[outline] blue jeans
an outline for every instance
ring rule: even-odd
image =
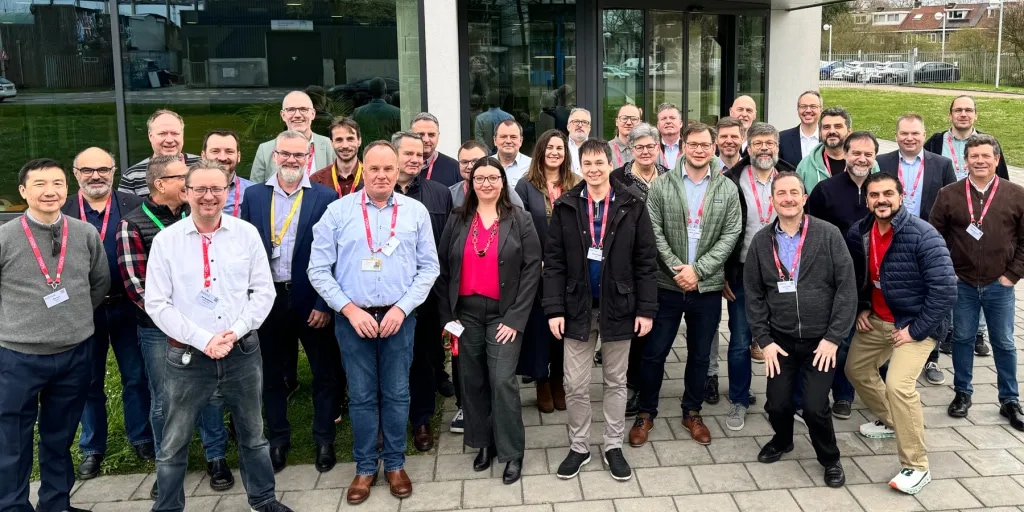
[[[155,449],[159,452],[162,442],[165,425],[166,362],[167,336],[157,328],[147,327],[138,327],[138,337],[148,378],[151,396],[150,417],[153,433]],[[197,421],[206,456],[206,460],[210,462],[225,459],[228,435],[224,423],[223,401],[218,393],[214,393],[212,399],[201,411]]]
[[[731,403],[742,405],[749,408],[749,402],[752,367],[750,349],[752,336],[746,314],[745,303],[745,296],[742,271],[733,279],[728,284],[735,297],[735,301],[727,301],[728,325],[730,332],[727,360],[729,372],[729,399]],[[711,357],[717,357],[716,353]]]
[[[855,389],[846,376],[845,367],[850,347],[853,337],[856,332],[856,325],[854,325],[849,335],[838,348],[837,352],[836,369],[831,389],[833,401],[847,401],[853,403],[855,396]],[[802,379],[797,379],[794,384],[794,390],[793,399],[797,409],[804,409],[804,385]]]
[[[85,390],[89,385],[91,349],[90,342],[85,342],[67,351],[52,355],[33,355],[0,348],[0,456],[0,510],[7,512],[59,512],[68,509],[70,492],[75,481],[75,474],[70,451],[86,399]],[[38,426],[39,467],[41,484],[38,493],[38,505],[34,510],[29,501],[29,479],[33,464],[33,429]]]
[[[153,442],[153,434],[149,421],[151,395],[138,339],[134,304],[126,299],[113,304],[99,306],[94,313],[95,333],[87,342],[92,345],[92,374],[81,422],[82,428],[78,443],[83,456],[105,453],[107,448],[108,420],[104,388],[108,348],[112,347],[116,358],[121,381],[124,424],[129,443],[134,446]]]
[[[412,359],[416,319],[415,315],[409,316],[395,334],[389,337],[366,339],[359,337],[347,317],[336,315],[335,330],[347,379],[349,394],[349,412],[352,426],[354,459],[357,464],[356,473],[363,476],[376,474],[378,466],[377,438],[379,429],[383,430],[383,450],[380,454],[386,472],[403,470],[407,443],[406,432],[410,402],[409,378]],[[384,318],[382,314],[374,316],[378,323]]]
[[[156,464],[159,495],[152,511],[184,511],[185,500],[183,484],[187,468],[189,446],[197,421],[203,409],[207,407],[216,390],[220,392],[235,421],[241,476],[251,509],[258,509],[275,500],[275,478],[269,455],[269,444],[263,434],[262,405],[262,360],[259,349],[259,336],[254,332],[244,338],[223,359],[213,360],[195,348],[183,349],[167,345],[165,349],[165,402],[167,410],[161,449],[158,454]],[[186,352],[192,355],[188,364],[183,364],[183,356]]]
[[[1018,400],[1019,395],[1016,371],[1017,359],[1013,336],[1015,303],[1014,288],[1005,286],[996,281],[987,285],[973,286],[957,281],[957,302],[953,309],[954,319],[953,344],[954,391],[973,394],[972,380],[973,376],[974,346],[979,322],[979,314],[983,311],[988,323],[989,339],[997,373],[997,386],[1000,403]]]

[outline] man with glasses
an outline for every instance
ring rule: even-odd
[[[628,103],[621,106],[618,111],[615,122],[616,130],[616,137],[613,137],[608,143],[613,151],[612,162],[613,168],[619,168],[624,166],[628,162],[632,161],[633,157],[629,149],[628,140],[629,134],[632,130],[641,120],[642,110],[635,105]]]
[[[744,149],[746,145],[746,134],[747,130],[740,119],[731,116],[727,116],[720,119],[717,124],[716,144],[718,151],[717,166],[717,170],[723,173],[739,163],[743,156]]]
[[[456,160],[439,152],[437,148],[439,141],[439,122],[436,116],[428,112],[420,112],[414,117],[410,127],[410,131],[420,136],[424,147],[423,152],[423,175],[425,179],[436,181],[447,187],[453,185],[462,180]],[[451,386],[450,381],[447,386]]]
[[[333,162],[337,156],[332,147],[331,140],[312,131],[312,123],[317,116],[312,101],[306,93],[301,91],[292,91],[285,96],[280,114],[287,130],[296,131],[306,136],[309,143],[307,154],[314,156],[304,161],[304,171],[307,176]],[[249,178],[252,182],[262,184],[273,174],[272,165],[272,155],[276,147],[276,138],[263,143],[258,147]]]
[[[134,194],[138,196],[146,196],[149,192],[146,176],[150,159],[159,156],[172,156],[180,158],[186,166],[193,165],[201,158],[197,155],[184,153],[183,147],[185,123],[180,115],[170,110],[161,109],[154,112],[147,121],[147,131],[153,154],[123,171],[118,187],[118,191]]]
[[[453,203],[453,209],[461,207],[465,199],[469,182],[468,182],[473,165],[480,159],[486,157],[489,153],[489,149],[486,145],[475,140],[469,140],[461,145],[457,154],[460,174],[464,180],[449,187]],[[517,206],[524,207],[521,199],[518,194],[513,193],[508,195],[512,203]],[[458,384],[456,381],[456,396],[458,396]],[[456,365],[453,362],[453,371]]]
[[[332,120],[328,129],[332,146],[336,155],[334,162],[310,175],[310,181],[327,187],[335,191],[339,198],[358,189],[362,186],[362,165],[358,158],[358,152],[362,142],[361,131],[358,123],[348,117],[337,117]]]
[[[105,386],[107,354],[109,348],[113,348],[120,376],[125,431],[136,456],[143,460],[155,460],[153,436],[148,420],[150,397],[137,336],[133,306],[125,297],[123,282],[119,279],[112,279],[110,288],[99,307],[94,311],[93,320],[95,332],[89,341],[92,348],[92,373],[82,418],[82,431],[78,442],[83,459],[78,468],[79,479],[85,480],[98,476],[106,452],[108,429]],[[116,167],[112,154],[100,148],[91,147],[75,156],[73,171],[80,190],[61,207],[64,214],[92,224],[100,234],[111,276],[118,276],[116,237],[115,233],[123,215],[137,208],[143,202],[139,197],[128,193],[114,191],[112,187]]]
[[[580,107],[574,107],[570,112],[567,125],[569,132],[569,140],[567,150],[571,158],[572,171],[581,175],[581,168],[579,150],[581,146],[589,137],[591,130],[591,115],[589,111]],[[514,198],[519,194],[509,194]]]
[[[202,160],[188,171],[185,180],[191,212],[188,218],[172,225],[154,238],[148,264],[145,303],[147,314],[168,337],[165,352],[165,384],[166,418],[163,442],[157,458],[157,486],[161,489],[153,510],[159,512],[185,510],[184,480],[187,468],[188,450],[198,416],[215,393],[220,393],[234,418],[241,470],[250,508],[258,512],[291,512],[276,499],[273,471],[263,431],[261,385],[263,379],[258,332],[274,304],[275,292],[268,257],[256,228],[247,222],[222,213],[228,189],[228,174],[216,161]]]
[[[951,124],[948,130],[933,134],[924,145],[925,150],[934,153],[939,154],[953,161],[954,171],[958,180],[966,178],[968,174],[968,164],[964,155],[967,139],[973,134],[985,134],[975,128],[978,117],[978,112],[975,101],[971,96],[963,95],[954,98],[950,106],[949,120]],[[1000,158],[996,168],[996,175],[1003,179],[1009,180],[1006,158]]]
[[[661,147],[660,164],[669,169],[674,168],[679,159],[682,154],[680,138],[680,132],[682,120],[681,114],[679,108],[675,105],[671,103],[663,103],[657,107],[657,128],[661,138]]]
[[[236,170],[241,158],[238,135],[230,130],[210,130],[204,137],[203,143],[202,158],[216,161],[229,172],[229,190],[224,209],[225,214],[238,217],[244,196],[245,189],[252,185],[252,181],[238,176]]]
[[[519,152],[523,142],[522,127],[516,120],[509,119],[499,123],[496,128],[494,139],[494,143],[497,148],[497,156],[505,171],[509,187],[513,189],[520,178],[524,176],[529,167],[532,160],[530,157]]]
[[[822,107],[822,100],[820,94],[816,91],[810,90],[801,94],[798,99],[798,115],[800,119],[800,124],[794,127],[780,132],[779,137],[779,156],[781,160],[795,166],[820,143],[818,125]]]

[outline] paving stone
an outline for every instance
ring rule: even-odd
[[[814,483],[808,476],[798,461],[794,460],[781,460],[770,464],[764,464],[759,462],[747,463],[746,467],[759,489],[790,489],[802,487],[813,487]]]
[[[986,507],[1017,505],[1024,505],[1024,488],[1008,476],[965,478],[958,481]]]
[[[960,452],[960,456],[980,474],[983,476],[988,476],[1018,474],[1024,473],[1024,463],[1014,457],[1007,450],[976,450]]]
[[[675,436],[672,429],[668,418],[661,417],[657,417],[654,421],[655,428],[648,432],[648,442],[654,441],[675,440]],[[630,421],[627,421],[626,429],[627,443],[628,446],[628,432],[632,425]],[[678,423],[679,420],[672,420]]]
[[[888,485],[872,484],[860,484],[856,485],[847,485],[846,488],[864,509],[870,511],[900,512],[924,510],[921,504],[912,496],[891,489]]]
[[[744,419],[744,427],[739,431],[735,431],[729,430],[726,426],[727,415],[715,416],[721,429],[726,437],[770,436],[774,435],[774,431],[764,414],[750,413],[749,410]]]
[[[132,500],[150,500],[150,491],[156,479],[156,473],[145,474],[145,478],[130,498]],[[183,485],[184,492],[186,496],[191,496],[195,491],[202,480],[202,473],[187,473]],[[72,502],[75,501],[73,496]]]
[[[864,438],[863,441],[865,445],[876,455],[894,455],[898,453],[898,447],[895,438],[881,439],[876,439]]]
[[[968,418],[973,425],[1008,426],[1007,420],[1000,415],[998,406],[994,403],[990,404],[985,403],[977,407],[972,407]]]
[[[851,456],[870,455],[874,453],[864,443],[865,438],[856,432],[836,432],[837,445],[841,453],[845,456]],[[932,448],[929,443],[929,448]],[[809,437],[807,439],[809,443]]]
[[[644,468],[635,470],[634,472],[644,496],[667,496],[676,495],[699,494],[700,491],[688,467],[662,467],[660,468]]]
[[[554,512],[616,512],[613,500],[602,500],[600,501],[582,501],[571,503],[558,503],[554,504]]]
[[[540,411],[536,407],[530,406],[532,407],[522,407],[522,415],[524,426],[536,426],[542,424],[541,415]]]
[[[971,444],[953,428],[936,428],[934,429],[926,428],[924,432],[925,436],[925,443],[929,452],[952,451],[967,450],[976,448]]]
[[[386,488],[374,487],[368,499],[362,503],[357,505],[349,505],[346,499],[343,490],[340,500],[340,504],[339,511],[368,512],[398,512],[402,500],[392,497]],[[247,511],[239,509],[238,512],[245,512]],[[415,483],[414,485],[414,495],[415,493]],[[221,512],[220,510],[215,512]]]
[[[923,488],[915,497],[927,510],[942,510],[980,507],[981,503],[966,490],[957,480],[934,480]]]
[[[691,440],[684,441],[661,441],[652,443],[656,455],[662,466],[675,466],[705,464],[713,464],[714,462],[707,447],[697,444]]]
[[[213,512],[251,512],[251,508],[248,502],[247,496],[244,494],[223,495],[218,502]],[[379,510],[383,511],[392,510],[397,510],[397,500],[389,496],[395,503],[394,508],[376,508],[370,507],[370,510],[375,512]],[[282,500],[283,494],[279,492],[275,494],[278,500]],[[186,503],[186,509],[190,510],[188,501]],[[373,494],[368,502],[374,499]],[[387,494],[385,493],[374,493],[377,494]]]
[[[331,471],[321,474],[316,486],[317,489],[330,489],[343,488],[349,486],[354,478],[356,473],[356,465],[353,461],[349,463],[338,463]]]
[[[959,512],[1021,512],[1021,509],[1016,507],[990,507],[986,508],[964,509]]]
[[[525,441],[527,449],[536,448],[565,447],[569,447],[569,442],[566,425],[540,425],[542,426],[525,427]]]
[[[340,489],[323,489],[321,490],[306,490],[285,492],[282,499],[282,503],[290,508],[304,512],[333,512],[338,510],[340,502],[343,498],[343,494]],[[421,492],[421,487],[416,486],[416,490]]]
[[[847,485],[867,483],[871,481],[850,458],[842,457],[840,460],[844,470]],[[800,464],[817,487],[825,486],[824,479],[824,468],[815,460],[799,460]]]
[[[715,463],[730,463],[756,461],[760,447],[754,437],[737,437],[733,438],[715,439],[707,448],[711,455]]]
[[[90,510],[98,512],[147,512],[151,510],[153,505],[153,501],[119,501],[115,502],[98,503],[92,506]],[[213,497],[207,497],[205,498],[196,498],[188,499],[186,505],[190,512],[194,510],[200,512],[212,512],[217,502],[217,498]],[[194,503],[193,500],[206,500]]]
[[[858,432],[861,424],[862,425],[870,420],[864,414],[869,412],[865,409],[853,410],[851,413],[851,417],[845,420],[833,419],[834,432]],[[803,424],[799,424],[802,428],[807,429]]]
[[[978,449],[998,449],[1017,448],[1024,447],[1021,441],[1000,426],[995,425],[981,426],[976,425],[968,427],[958,427],[954,429],[962,436]]]
[[[930,452],[928,455],[929,466],[933,480],[940,479],[972,477],[979,476],[977,472],[968,464],[955,452]]]
[[[77,502],[88,502],[92,503],[122,501],[129,500],[145,479],[146,474],[131,474],[129,475],[121,475],[101,476],[84,482],[72,495],[73,499]]]
[[[541,425],[565,425],[568,423],[567,410],[565,411],[554,410],[550,413],[541,413],[540,415]],[[600,405],[592,403],[592,409],[597,408]],[[599,415],[595,414],[593,415],[596,417]],[[592,414],[594,413],[593,409]]]
[[[275,491],[296,491],[313,489],[316,485],[320,473],[316,471],[313,465],[293,465],[285,467],[282,471],[275,474]]]
[[[533,505],[526,505],[502,507],[496,507],[491,509],[491,512],[550,512],[553,510],[551,504],[535,504]]]
[[[500,479],[489,479],[482,480],[468,480],[463,483],[463,505],[467,507],[487,507],[517,505],[522,504],[522,481],[517,482],[511,485],[504,485]]]
[[[464,453],[464,438],[462,434],[459,434],[447,432],[440,432],[435,448],[438,454],[459,454]]]
[[[654,511],[665,512],[677,510],[672,497],[652,497],[648,498],[618,499],[614,500],[616,512],[649,512]]]
[[[706,511],[727,512],[739,510],[735,502],[730,494],[723,493],[721,494],[707,494],[679,497],[675,497],[676,508],[681,511]]]
[[[794,460],[815,458],[815,453],[813,447],[810,442],[808,435],[803,434],[794,436],[793,441],[794,449],[790,452],[783,455],[783,458],[787,460]],[[756,438],[759,447],[762,447],[770,441],[775,436],[760,436]],[[756,460],[756,453],[754,458],[746,461],[752,461]],[[869,454],[871,450],[867,450]]]
[[[522,477],[523,500],[526,504],[578,501],[583,499],[579,479],[575,478],[563,480],[552,474],[528,476]]]
[[[400,507],[403,512],[433,511],[455,509],[461,508],[463,482],[434,482],[418,483],[414,482],[414,492],[409,498],[403,499]],[[295,510],[305,512],[305,509],[296,509]]]
[[[931,428],[953,427],[962,426],[970,426],[971,424],[969,420],[965,418],[954,418],[949,416],[947,412],[947,406],[925,407],[922,408],[926,429]]]
[[[568,454],[569,448],[566,447],[562,448],[550,448],[545,450],[547,462],[547,473],[554,475],[557,471],[558,467]],[[581,472],[604,471],[602,456],[599,447],[590,445],[591,461],[581,468]]]
[[[630,498],[641,496],[640,488],[635,477],[625,482],[620,482],[613,480],[609,474],[590,472],[588,473],[581,473],[578,477],[582,488],[584,499],[590,500],[601,499]]]
[[[815,488],[808,488],[792,489],[790,492],[804,512],[851,512],[863,510],[854,498],[846,488],[813,487]]]
[[[692,466],[691,470],[700,488],[702,493],[732,492],[754,490],[758,489],[743,464],[717,464],[715,465],[706,465]]]
[[[413,483],[429,482],[434,480],[434,471],[436,463],[436,458],[431,454],[420,454],[422,455],[407,456],[404,466],[405,471]]]
[[[473,461],[476,457],[476,453],[468,453],[470,454],[448,455],[437,455],[435,476],[437,481],[447,481],[491,478],[491,473],[487,471],[476,472],[473,468]],[[491,464],[498,464],[496,458]],[[379,478],[383,478],[382,474]]]
[[[733,493],[733,497],[741,511],[746,512],[800,512],[801,509],[791,495],[786,490],[771,490],[767,491],[741,492]]]
[[[888,483],[902,468],[897,458],[889,455],[877,455],[873,456],[853,457],[853,459],[858,466],[872,482],[881,483]]]

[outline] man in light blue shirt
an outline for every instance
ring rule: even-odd
[[[519,152],[523,142],[522,127],[516,120],[509,119],[497,124],[494,140],[497,151],[497,156],[505,171],[509,188],[514,189],[519,179],[525,175],[531,165],[531,158]]]
[[[393,496],[404,498],[412,494],[412,485],[405,471],[406,429],[410,403],[409,384],[415,316],[407,316],[425,300],[439,273],[439,264],[428,211],[422,204],[394,191],[399,172],[396,149],[385,141],[376,141],[367,146],[363,155],[364,189],[335,201],[314,228],[314,238],[308,273],[311,283],[332,310],[338,313],[335,330],[347,376],[350,400],[349,411],[353,428],[353,454],[357,465],[356,476],[347,491],[347,502],[354,505],[367,500],[381,458]],[[378,457],[377,443],[378,429],[383,426],[383,449]]]
[[[710,172],[705,173],[704,176],[697,181],[692,180],[686,170],[685,166],[681,166],[680,171],[682,175],[683,187],[686,193],[689,223],[688,226],[688,243],[687,262],[692,265],[696,261],[697,249],[700,236],[700,223],[702,215],[702,206],[704,202],[704,197],[710,181]]]

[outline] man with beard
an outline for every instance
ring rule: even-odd
[[[780,132],[780,148],[779,155],[781,159],[795,166],[799,164],[805,156],[809,154],[813,148],[820,143],[818,127],[822,106],[821,94],[816,91],[807,91],[799,96],[797,105],[800,124],[794,127]]]
[[[747,133],[748,155],[724,174],[733,182],[738,189],[742,223],[739,240],[725,265],[726,282],[722,293],[727,301],[730,334],[727,360],[729,372],[729,399],[732,405],[726,420],[726,426],[729,430],[738,431],[744,427],[746,413],[754,399],[750,389],[752,360],[763,364],[764,358],[759,348],[753,342],[746,316],[743,270],[751,241],[756,233],[775,219],[776,215],[771,199],[771,187],[777,172],[794,172],[793,166],[778,159],[778,130],[768,123],[754,122]],[[718,342],[716,337],[712,345],[704,400],[712,404],[719,401],[718,379]]]
[[[410,131],[420,136],[424,147],[423,152],[423,169],[425,179],[436,181],[448,187],[453,185],[462,180],[457,161],[450,157],[441,153],[436,149],[439,141],[439,122],[435,115],[425,112],[421,112],[414,117],[410,127]]]
[[[613,154],[613,158],[612,162],[613,168],[620,168],[633,159],[632,153],[629,151],[628,140],[629,134],[635,125],[642,121],[642,111],[638,106],[628,103],[619,108],[615,121],[616,131],[616,137],[613,137],[608,143],[612,150]]]
[[[306,160],[305,174],[309,175],[333,162],[336,154],[332,149],[332,142],[328,138],[313,132],[311,127],[316,115],[312,101],[306,93],[301,91],[292,91],[285,96],[280,114],[282,120],[285,124],[287,130],[301,133],[307,137],[308,143],[307,153],[313,157]],[[252,182],[262,184],[272,175],[272,159],[276,146],[276,139],[263,143],[258,147],[249,178]]]
[[[764,351],[767,380],[765,408],[775,434],[771,440],[764,444],[757,457],[760,463],[774,463],[793,448],[794,404],[792,399],[796,380],[802,381],[806,390],[807,412],[804,416],[817,460],[824,468],[824,483],[830,487],[841,487],[846,481],[829,411],[828,394],[836,369],[843,364],[838,361],[837,352],[853,325],[857,295],[853,262],[841,234],[835,227],[812,216],[805,215],[803,206],[807,196],[799,177],[793,173],[779,173],[772,185],[772,201],[779,218],[754,236],[744,269],[744,281],[747,295],[746,308],[753,338]]]
[[[816,146],[800,163],[797,167],[797,171],[804,183],[813,202],[813,191],[818,184],[834,176],[841,175],[848,166],[846,161],[845,142],[852,128],[852,121],[848,112],[841,107],[831,107],[823,110],[819,122],[820,126],[819,131],[822,143]],[[873,172],[879,171],[872,158]]]
[[[275,174],[264,184],[257,185],[247,190],[240,217],[256,227],[269,260],[276,296],[267,321],[259,328],[262,352],[263,396],[271,462],[275,473],[286,467],[292,432],[287,417],[288,392],[285,379],[287,362],[297,358],[297,345],[300,339],[312,371],[313,419],[313,438],[316,445],[315,469],[324,473],[334,467],[336,459],[334,450],[335,428],[334,420],[338,410],[334,372],[340,356],[330,328],[331,312],[312,287],[306,275],[312,241],[312,227],[336,198],[334,192],[320,184],[311,184],[303,171],[304,160],[293,155],[305,156],[306,138],[299,132],[285,131],[278,136],[274,159]]]
[[[274,475],[263,432],[261,386],[262,372],[257,331],[274,304],[275,292],[266,253],[255,226],[222,213],[228,187],[228,174],[216,161],[200,160],[185,176],[191,216],[166,228],[154,238],[148,264],[145,302],[147,314],[168,337],[165,355],[165,383],[166,419],[162,446],[157,458],[157,485],[161,491],[153,508],[156,512],[185,510],[184,480],[188,461],[188,450],[198,416],[216,392],[222,396],[235,421],[241,473],[250,508],[258,512],[290,512],[289,508],[276,501]]]
[[[107,421],[106,396],[104,389],[108,348],[113,348],[120,375],[125,431],[137,457],[143,460],[153,460],[155,456],[152,431],[148,421],[150,397],[137,336],[135,318],[132,303],[126,299],[123,282],[114,278],[101,305],[93,313],[95,332],[89,340],[92,351],[92,373],[82,416],[82,431],[78,442],[83,459],[78,468],[78,477],[83,480],[98,477],[107,446]],[[79,193],[68,200],[61,209],[64,214],[91,224],[98,230],[105,251],[111,276],[118,276],[116,230],[123,216],[138,207],[142,202],[139,197],[128,193],[113,191],[112,186],[116,167],[113,157],[103,149],[91,147],[75,156],[73,171],[79,185]]]
[[[856,329],[846,364],[846,374],[873,415],[879,419],[859,426],[860,435],[873,439],[896,438],[901,470],[889,483],[890,487],[908,494],[916,494],[931,480],[924,438],[924,418],[916,382],[922,366],[940,338],[945,335],[949,327],[949,314],[956,300],[956,280],[951,259],[943,238],[928,222],[911,213],[902,200],[909,195],[897,177],[883,172],[868,177],[865,184],[870,215],[854,224],[845,238],[855,264],[859,294]],[[888,369],[884,383],[879,374],[879,369],[888,360]]]
[[[216,161],[229,172],[229,188],[224,213],[238,218],[244,197],[244,191],[254,183],[237,175],[236,169],[241,159],[241,154],[239,150],[239,139],[235,132],[228,130],[210,130],[204,137],[202,155],[203,159]]]
[[[589,111],[580,107],[574,107],[570,112],[568,119],[567,126],[569,133],[569,138],[567,151],[571,158],[572,171],[580,175],[581,169],[579,150],[582,145],[589,137],[591,130],[591,115]],[[519,194],[509,194],[514,200]]]
[[[170,110],[161,109],[154,112],[147,121],[147,131],[153,154],[123,171],[118,189],[119,191],[134,194],[138,196],[144,196],[148,194],[147,171],[151,158],[159,156],[176,156],[187,166],[191,166],[199,160],[199,156],[183,152],[184,130],[185,124],[181,116]]]
[[[746,144],[745,136],[746,130],[743,125],[742,121],[736,118],[727,116],[720,119],[717,125],[717,131],[716,144],[718,148],[717,170],[723,173],[732,167],[738,164],[743,157],[742,153],[742,149]]]
[[[513,188],[520,178],[524,176],[530,166],[532,159],[519,151],[523,142],[523,133],[522,126],[514,120],[508,119],[497,124],[494,139],[494,143],[497,148],[497,157],[504,168],[509,186]]]
[[[952,160],[957,180],[965,179],[969,172],[969,166],[964,154],[967,139],[973,134],[985,134],[976,129],[975,125],[978,119],[978,111],[975,101],[971,96],[961,95],[952,100],[949,113],[950,127],[947,131],[934,133],[923,146],[925,150],[941,155]],[[996,175],[1005,180],[1009,180],[1006,158],[1000,158],[995,171]]]
[[[415,447],[421,452],[430,451],[434,442],[429,420],[434,416],[436,404],[435,389],[447,397],[454,396],[454,387],[443,368],[444,354],[443,344],[437,328],[439,324],[437,302],[432,292],[416,310],[417,321],[414,335],[413,358],[410,370],[409,382],[411,395],[410,399],[409,420],[412,427]],[[435,245],[439,242],[452,208],[452,199],[449,190],[437,181],[425,179],[422,173],[423,143],[418,134],[411,132],[398,132],[392,138],[392,145],[397,149],[399,173],[395,190],[423,204],[428,211]],[[441,365],[434,365],[437,358],[441,361]]]
[[[348,117],[338,117],[333,119],[329,127],[329,133],[332,146],[336,155],[334,162],[310,175],[310,181],[327,187],[334,190],[339,198],[360,188],[362,184],[362,166],[358,159],[358,151],[362,141],[360,127],[355,121]]]
[[[680,110],[677,106],[671,103],[663,103],[657,107],[657,128],[661,138],[661,154],[659,159],[661,164],[668,169],[673,169],[682,154],[680,138],[681,121],[682,122]]]

